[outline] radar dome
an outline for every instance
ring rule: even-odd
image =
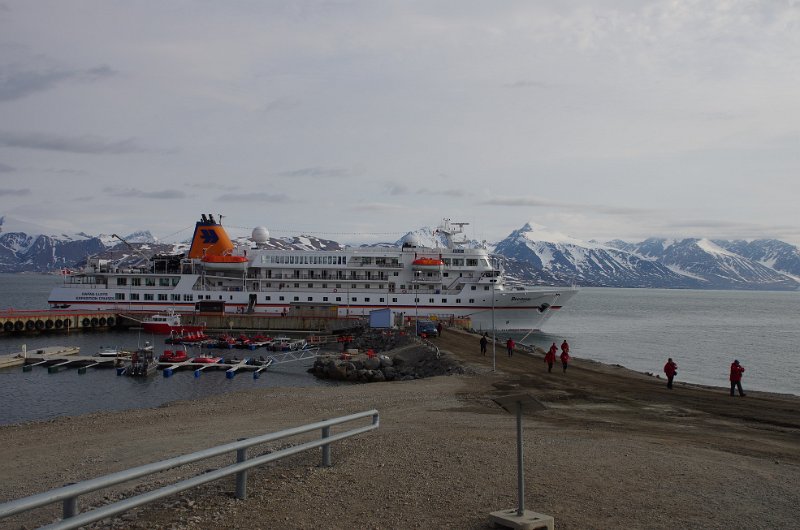
[[[413,246],[420,246],[420,242],[418,236],[412,232],[405,235],[401,240],[404,245]]]
[[[266,244],[269,240],[269,232],[264,226],[260,226],[253,229],[252,233],[251,238],[255,243],[260,244]]]

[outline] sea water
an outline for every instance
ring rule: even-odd
[[[514,336],[518,340],[545,348],[555,341],[559,346],[565,338],[571,345],[571,355],[660,375],[668,356],[678,363],[677,381],[727,387],[730,362],[737,358],[746,369],[743,381],[745,390],[760,390],[800,395],[797,379],[800,372],[800,292],[764,292],[583,288],[545,325],[545,332]],[[107,410],[153,407],[167,402],[241,390],[279,386],[310,386],[333,384],[308,375],[309,361],[270,367],[257,381],[247,372],[228,380],[222,372],[209,372],[196,379],[191,371],[179,372],[167,380],[160,375],[145,379],[117,377],[112,370],[89,370],[81,376],[74,368],[50,375],[45,369],[22,372],[21,367],[0,370],[0,424]],[[135,331],[96,331],[34,336],[0,334],[0,355],[20,351],[23,343],[31,350],[51,345],[79,346],[83,354],[95,353],[101,346],[133,349],[149,340],[158,351],[164,348],[162,336],[144,336]],[[0,274],[0,309],[45,309],[49,291],[62,280],[56,276],[32,274]],[[533,364],[531,369],[544,369]]]
[[[670,356],[678,365],[677,381],[727,387],[730,365],[736,359],[746,368],[742,382],[746,392],[748,389],[800,395],[800,324],[800,292],[672,290],[654,289],[582,288],[546,325],[543,333],[532,333],[523,341],[547,349],[554,342],[559,346],[566,338],[572,356],[621,365],[634,370],[664,376],[663,367]]]

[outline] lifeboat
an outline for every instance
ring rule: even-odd
[[[222,357],[218,357],[210,356],[202,355],[204,356],[200,356],[192,358],[191,362],[195,363],[208,364],[213,364],[218,363],[222,361]]]
[[[440,270],[444,266],[444,262],[440,259],[436,258],[417,258],[412,263],[412,268],[419,270]]]
[[[242,271],[247,269],[248,259],[243,256],[219,255],[206,255],[201,260],[206,270],[240,270]]]

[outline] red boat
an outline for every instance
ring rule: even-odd
[[[142,324],[144,331],[150,333],[170,335],[168,334],[182,334],[202,332],[205,328],[205,324],[191,325],[185,325],[181,324],[181,315],[171,311],[166,314],[156,314],[151,316],[148,320],[144,320]]]
[[[176,350],[177,351],[169,350],[165,350],[163,354],[159,358],[159,362],[170,363],[176,363],[183,362],[188,360],[188,355],[186,351]]]
[[[196,363],[212,364],[220,362],[223,358],[221,357],[199,356],[192,359],[191,362]]]

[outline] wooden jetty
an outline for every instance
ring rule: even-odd
[[[8,368],[30,364],[43,364],[49,362],[55,362],[56,359],[62,359],[67,356],[77,355],[80,351],[80,347],[55,346],[51,346],[30,351],[28,351],[24,345],[22,351],[9,355],[0,356],[0,369]]]

